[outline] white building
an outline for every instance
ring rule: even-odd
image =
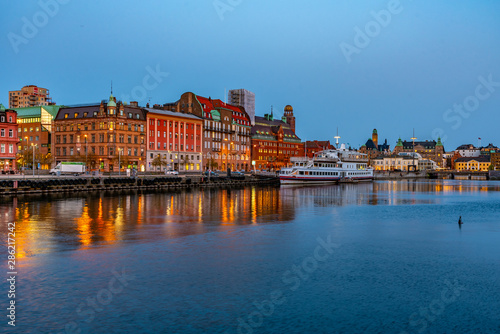
[[[479,157],[481,154],[481,150],[478,148],[474,147],[474,145],[470,144],[465,144],[467,145],[462,145],[458,147],[455,151],[459,153],[461,157]]]
[[[251,123],[253,126],[255,123],[255,94],[245,89],[237,89],[235,90],[230,90],[228,93],[228,103],[234,105],[238,106],[242,106],[250,117]]]

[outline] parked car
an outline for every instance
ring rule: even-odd
[[[174,170],[166,170],[165,173],[167,175],[177,175],[179,174],[178,171]]]

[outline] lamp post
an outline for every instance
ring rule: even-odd
[[[118,148],[119,162],[118,168],[119,170],[119,176],[121,176],[121,155],[122,149],[120,148]]]
[[[88,153],[88,149],[87,134],[84,135],[85,139],[86,149],[85,148],[86,158],[85,163],[86,175],[88,171],[87,159]]]
[[[35,146],[37,146],[37,145],[32,143],[33,151],[33,158],[32,167],[33,177],[35,174],[34,170],[35,166]]]
[[[413,131],[413,137],[411,138],[413,142],[413,150],[412,154],[413,158],[413,163],[414,171],[416,171],[415,160],[415,140],[417,139],[414,134],[414,128]]]
[[[26,144],[25,148],[26,146],[23,162],[24,166],[27,167],[26,161],[27,159],[27,155],[29,148],[29,143],[28,138],[29,137],[25,136]]]

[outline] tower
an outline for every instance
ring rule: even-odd
[[[378,134],[377,129],[374,129],[372,135],[372,140],[374,144],[376,150],[378,150]]]
[[[295,118],[293,114],[293,108],[291,105],[287,105],[284,109],[284,116],[286,117],[287,123],[295,134]]]

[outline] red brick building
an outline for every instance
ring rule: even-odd
[[[319,141],[316,140],[312,141],[306,141],[304,144],[305,149],[307,157],[312,158],[316,152],[317,152],[329,149],[335,149],[335,146],[330,144],[330,141]]]
[[[166,110],[152,109],[147,108],[147,141],[148,145],[147,154],[147,165],[146,169],[149,171],[160,171],[172,169],[179,171],[201,171],[203,167],[202,162],[202,150],[203,122],[202,118],[191,114],[174,112]]]
[[[293,108],[289,105],[285,107],[285,115],[280,119],[274,119],[273,114],[265,114],[264,117],[255,116],[255,124],[252,128],[252,161],[255,161],[255,168],[261,170],[276,170],[290,165],[290,157],[304,156],[304,145],[294,131],[295,125],[295,118],[293,114]]]
[[[203,119],[203,163],[204,169],[219,169],[224,171],[229,167],[233,170],[250,170],[251,166],[251,152],[250,148],[251,140],[251,119],[242,106],[235,106],[225,103],[219,99],[213,99],[200,96],[188,92],[183,94],[177,102],[154,107],[159,107],[181,113],[186,113],[195,115]]]
[[[0,171],[9,171],[17,169],[16,160],[17,150],[17,146],[19,142],[18,135],[17,115],[16,111],[7,109],[0,103]]]

